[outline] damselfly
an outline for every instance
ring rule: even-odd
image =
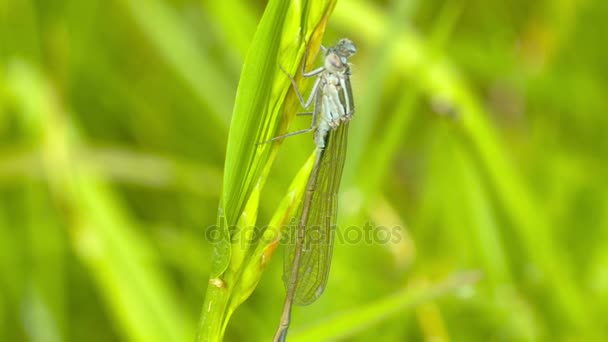
[[[293,303],[304,305],[310,304],[321,295],[326,285],[330,268],[337,209],[337,195],[344,165],[347,140],[348,125],[354,113],[354,105],[350,81],[350,69],[348,58],[356,52],[356,48],[352,41],[343,38],[335,46],[328,48],[321,47],[325,54],[324,65],[310,72],[303,72],[304,77],[317,77],[309,98],[305,101],[293,77],[288,75],[302,105],[306,110],[314,103],[311,127],[272,139],[279,139],[294,135],[313,131],[316,148],[315,162],[307,183],[305,195],[298,211],[298,225],[290,232],[295,239],[289,238],[290,243],[286,247],[283,277],[287,293],[279,327],[275,336],[274,341],[284,341],[289,327],[292,307]]]

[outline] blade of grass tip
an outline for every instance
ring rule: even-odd
[[[239,192],[240,199],[245,197],[245,209],[241,211],[236,223],[237,233],[248,233],[240,228],[251,229],[255,223],[258,204],[250,202],[256,199],[265,183],[273,161],[278,151],[278,145],[264,144],[260,147],[258,141],[268,141],[269,137],[264,133],[275,132],[276,128],[280,121],[287,121],[280,118],[281,108],[287,108],[294,98],[290,98],[283,104],[285,97],[285,86],[284,79],[275,80],[270,97],[265,109],[268,115],[262,116],[261,129],[250,129],[255,125],[245,125],[245,134],[250,133],[251,140],[245,138],[243,143],[243,135],[231,133],[239,130],[242,126],[234,124],[230,134],[236,139],[229,139],[229,147],[231,146],[231,142],[235,141],[241,146],[248,147],[243,151],[247,152],[251,151],[251,147],[258,148],[252,162],[245,169],[237,167],[237,171],[245,171],[244,177],[251,179],[251,183],[245,184],[254,187],[248,187],[243,193],[250,193],[248,197]],[[312,35],[318,34],[319,28],[324,28],[326,20],[327,8],[321,7],[318,11],[315,23],[321,22],[316,26],[312,26],[309,30],[315,30]],[[294,22],[299,23],[299,21],[292,21],[292,29],[285,29],[283,34],[286,35],[288,41],[301,30]],[[231,263],[233,268],[237,268],[244,257],[246,253],[234,254]],[[229,152],[226,161],[226,174],[232,170],[230,161],[234,160]],[[225,188],[228,188],[231,183],[228,174],[225,178]],[[227,215],[228,227],[233,227],[233,220]],[[224,200],[223,202],[226,208],[234,201]],[[272,146],[269,154],[266,154],[267,146]],[[242,162],[245,158],[236,158],[236,162]],[[294,57],[287,60],[293,64]],[[285,65],[285,61],[280,61],[279,65]],[[298,18],[302,16],[291,16],[294,18]],[[283,53],[282,58],[288,53]],[[247,118],[252,118],[250,114]],[[248,114],[253,113],[249,110]],[[238,121],[236,118],[233,123]],[[235,243],[239,245],[240,241]],[[250,225],[246,224],[248,221]],[[239,179],[243,178],[235,177]]]
[[[212,110],[214,122],[210,122],[215,129],[226,130],[229,120],[231,97],[233,90],[226,78],[219,72],[209,56],[197,48],[199,41],[181,24],[178,16],[172,8],[163,1],[155,0],[123,0],[119,1],[124,5],[141,29],[151,42],[158,49],[159,53],[175,71],[178,75],[182,77],[193,90],[200,100]]]
[[[480,159],[495,188],[500,201],[512,221],[520,242],[525,248],[537,270],[542,272],[545,284],[562,284],[558,286],[546,286],[546,290],[554,299],[553,303],[567,322],[569,327],[579,330],[593,331],[591,321],[585,316],[583,292],[578,289],[566,267],[562,267],[568,263],[561,262],[562,254],[558,253],[549,230],[549,224],[532,195],[510,162],[497,134],[488,121],[480,102],[446,58],[441,59],[433,58],[429,46],[411,30],[404,30],[398,38],[397,52],[401,60],[399,67],[401,72],[415,78],[425,92],[450,104],[459,114],[460,123]],[[377,41],[382,34],[382,24],[384,19],[377,9],[363,2],[355,0],[346,8],[338,7],[334,17],[338,24],[363,36],[370,41]],[[357,24],[364,16],[369,24],[364,28]]]
[[[291,86],[288,77],[280,77],[279,64],[294,71],[305,50],[302,41],[319,41],[335,1],[297,1],[289,2],[277,0],[269,2],[257,29],[244,64],[237,92],[228,141],[223,188],[218,225],[221,231],[221,239],[215,245],[212,270],[199,325],[198,341],[213,341],[222,339],[227,322],[237,305],[249,295],[249,288],[242,293],[235,293],[235,284],[239,283],[245,268],[244,261],[251,256],[251,243],[246,240],[249,232],[254,232],[259,196],[278,149],[278,144],[258,144],[269,139],[271,134],[275,134],[280,123],[286,95]]]
[[[258,130],[262,124],[262,118],[267,111],[267,105],[279,47],[279,37],[288,8],[288,2],[272,1],[268,5],[259,25],[250,48],[250,52],[246,58],[237,92],[231,126],[229,133],[224,178],[223,194],[220,203],[218,222],[221,236],[214,246],[214,252],[212,270],[199,325],[197,341],[216,341],[222,339],[225,322],[227,319],[225,314],[230,296],[230,292],[227,286],[232,286],[230,275],[222,274],[228,267],[231,260],[231,239],[228,228],[235,226],[253,189],[255,176],[261,164],[269,159],[268,152],[263,156],[256,154]]]
[[[243,285],[242,274],[248,269],[247,265],[241,265],[247,256],[251,260],[250,248],[252,245],[247,237],[253,236],[259,231],[255,226],[258,209],[260,192],[265,183],[272,166],[272,163],[278,151],[278,144],[271,151],[270,156],[265,165],[263,165],[258,181],[252,192],[247,202],[244,210],[237,223],[237,232],[244,240],[239,238],[233,239],[232,257],[230,264],[232,269],[238,269],[237,275],[238,279],[235,283]],[[316,23],[320,20],[322,22],[314,26],[309,29],[314,30],[312,36],[319,36],[319,33],[324,29],[328,12],[326,7],[318,7],[317,17],[321,18],[313,22]],[[240,293],[235,290],[231,307],[232,309],[239,305],[245,298],[249,296],[250,292]],[[305,11],[300,17],[311,17],[315,10],[314,6],[304,6]],[[261,269],[256,265],[253,269],[256,273],[260,273]],[[273,115],[270,120],[277,122],[277,116]],[[287,108],[291,102],[286,100],[284,108]],[[290,32],[288,28],[283,32]],[[283,60],[279,64],[284,65]],[[297,27],[292,24],[292,28]],[[268,141],[265,137],[263,141]],[[291,18],[297,18],[296,15]],[[280,114],[277,110],[276,114]],[[260,139],[260,135],[256,138]],[[275,82],[275,89],[277,85]]]
[[[9,85],[23,114],[24,125],[31,140],[40,144],[44,169],[47,175],[53,198],[66,215],[61,218],[66,221],[72,247],[93,278],[124,338],[135,341],[183,341],[190,338],[190,326],[187,318],[177,305],[177,300],[169,287],[168,277],[153,260],[159,260],[146,237],[135,229],[105,181],[91,170],[75,167],[70,158],[82,147],[78,130],[70,120],[71,116],[62,108],[49,83],[30,64],[14,63],[9,68]]]
[[[432,300],[438,297],[459,289],[465,286],[470,286],[479,280],[481,276],[479,272],[473,271],[455,275],[433,286],[426,288],[406,288],[392,295],[371,303],[334,316],[311,328],[301,331],[293,331],[290,341],[324,341],[344,339],[351,337],[359,331],[370,327],[400,312],[418,305]]]
[[[270,18],[274,2],[270,3],[259,26],[244,65],[238,89],[228,141],[222,202],[229,225],[235,225],[243,211],[243,207],[252,190],[256,185],[264,169],[273,159],[268,147],[274,152],[277,148],[276,144],[258,144],[273,137],[277,132],[277,127],[282,121],[282,111],[287,106],[285,96],[291,85],[288,79],[280,72],[279,65],[295,71],[297,64],[293,62],[301,59],[305,49],[301,44],[302,40],[310,40],[311,31],[318,45],[332,1],[315,2],[316,6],[303,6],[299,0],[291,3],[290,10],[294,12],[283,26],[283,21]],[[301,20],[305,16],[311,19],[303,29]],[[304,8],[309,12],[303,13],[297,12],[295,8]],[[295,96],[290,98],[295,108]],[[298,44],[298,48],[294,50],[294,42]],[[274,22],[273,26],[267,25]]]

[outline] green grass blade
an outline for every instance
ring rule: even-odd
[[[222,238],[215,247],[212,271],[199,326],[198,341],[215,341],[223,338],[225,328],[232,313],[240,303],[247,298],[257,283],[263,268],[257,261],[250,263],[254,247],[246,238],[255,232],[260,194],[280,144],[258,144],[280,134],[295,115],[296,99],[292,94],[286,102],[286,95],[291,86],[289,80],[280,70],[280,66],[295,75],[305,50],[305,41],[310,44],[312,53],[317,51],[329,15],[336,1],[316,1],[300,1],[291,2],[273,1],[269,3],[256,31],[244,64],[237,92],[228,141],[222,198],[220,204],[218,223]],[[283,112],[293,113],[284,117]]]
[[[210,123],[217,129],[225,130],[229,121],[230,108],[232,89],[225,77],[217,69],[209,56],[201,50],[196,48],[197,40],[180,22],[179,18],[171,7],[161,0],[121,0],[125,7],[140,27],[142,31],[157,49],[159,53],[174,70],[192,88],[199,99],[211,109],[209,117],[215,119]]]
[[[340,314],[304,331],[294,331],[290,337],[291,341],[323,341],[345,339],[364,329],[369,328],[374,325],[389,317],[407,309],[434,299],[449,292],[459,289],[465,286],[470,286],[478,280],[481,275],[477,272],[471,272],[453,276],[429,288],[416,288],[418,289],[407,288],[395,294],[355,309],[345,313]]]
[[[533,263],[542,271],[545,286],[555,300],[553,305],[569,325],[580,332],[590,331],[590,321],[585,317],[583,296],[566,268],[562,267],[562,255],[557,249],[550,234],[548,220],[542,213],[540,206],[511,163],[495,129],[488,120],[482,104],[459,74],[449,60],[435,56],[432,47],[410,29],[405,29],[399,37],[400,43],[396,52],[400,59],[400,72],[415,78],[424,92],[448,104],[458,112],[461,126],[472,145],[492,183],[502,205],[514,224],[519,241],[525,249]],[[348,8],[337,7],[335,18],[338,23],[345,28],[356,32],[370,41],[375,41],[382,37],[384,17],[376,8],[360,1],[349,2]],[[368,22],[364,29],[358,24],[363,18]],[[561,284],[558,288],[550,284]]]
[[[33,67],[24,63],[13,63],[9,69],[8,84],[23,114],[22,119],[28,135],[33,142],[40,145],[42,164],[49,177],[50,188],[56,202],[55,207],[61,208],[61,217],[68,229],[73,249],[80,260],[87,267],[125,339],[133,341],[183,341],[192,338],[191,325],[178,307],[175,295],[167,281],[167,275],[162,272],[149,240],[135,228],[105,180],[86,167],[75,167],[71,162],[71,156],[77,154],[82,144],[79,132],[68,113],[60,107],[52,87]]]
[[[236,48],[241,58],[244,59],[251,43],[252,33],[255,32],[256,24],[256,19],[252,2],[247,1],[237,0],[228,0],[224,1],[203,1],[202,6],[206,8],[222,28],[223,33],[231,46]]]

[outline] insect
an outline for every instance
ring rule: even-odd
[[[305,194],[298,210],[296,227],[291,232],[290,244],[286,247],[283,278],[287,291],[280,324],[273,341],[285,341],[291,318],[292,304],[306,305],[315,301],[322,293],[326,285],[330,268],[337,211],[337,195],[344,165],[347,142],[348,125],[354,114],[354,104],[350,80],[351,69],[347,59],[357,51],[354,43],[348,39],[341,39],[336,45],[322,50],[325,54],[323,66],[309,72],[303,72],[303,77],[316,79],[309,98],[305,101],[293,77],[288,74],[294,89],[303,107],[307,110],[314,102],[311,127],[306,129],[286,134],[272,139],[275,140],[303,133],[314,132],[314,140],[316,148],[314,165],[307,182]]]

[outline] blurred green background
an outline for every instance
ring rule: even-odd
[[[398,244],[337,244],[329,284],[323,296],[311,306],[295,308],[291,337],[310,340],[513,341],[600,341],[608,339],[608,181],[608,103],[605,92],[608,88],[608,2],[599,0],[489,1],[354,1],[340,0],[331,16],[323,42],[328,46],[344,35],[356,42],[360,51],[352,59],[357,112],[351,126],[339,215],[342,227],[365,224],[404,228]],[[120,0],[1,0],[0,5],[0,341],[193,341],[211,268],[212,246],[204,231],[216,222],[230,119],[241,67],[266,2],[262,1]],[[226,340],[269,340],[277,326],[283,301],[282,258],[277,252],[251,297],[238,308],[227,327]],[[262,194],[258,223],[268,222],[292,179],[313,149],[311,137],[294,137],[284,143]],[[441,291],[441,282],[466,270],[479,270],[484,276],[474,284],[458,286],[456,291]],[[295,119],[290,131],[307,125],[306,118]],[[403,299],[401,294],[423,294]]]

